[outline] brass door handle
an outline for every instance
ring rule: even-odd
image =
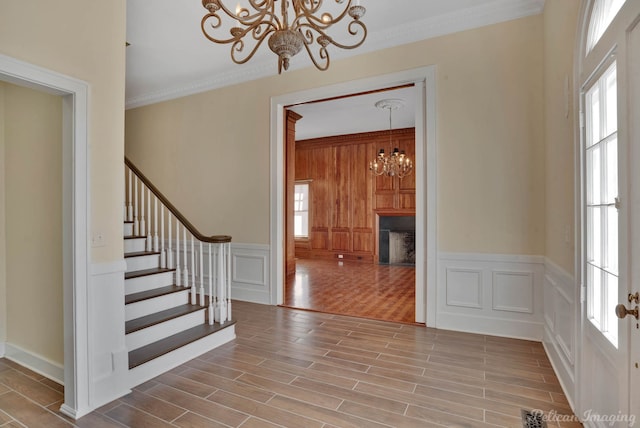
[[[628,315],[632,315],[637,319],[639,319],[639,310],[638,306],[636,306],[632,309],[628,309],[624,304],[618,304],[615,309],[616,314],[618,318],[622,319],[626,317]]]

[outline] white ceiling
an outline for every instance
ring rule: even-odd
[[[361,95],[333,100],[303,104],[289,108],[303,117],[296,124],[296,140],[302,140],[337,135],[343,135],[364,132],[376,131],[389,129],[389,110],[376,108],[375,103],[384,99],[395,99],[402,100],[404,106],[391,112],[392,129],[396,129],[413,127],[415,123],[416,88],[411,87],[397,89]]]
[[[201,0],[127,0],[127,40],[131,45],[127,48],[126,93],[127,109],[277,74],[277,58],[264,44],[249,63],[239,66],[230,60],[230,45],[218,45],[208,41],[201,32],[200,23],[205,13]],[[543,0],[360,0],[367,10],[362,20],[368,28],[368,37],[362,46],[354,50],[330,49],[331,62],[347,57],[455,32],[540,13],[545,5]],[[385,94],[377,93],[358,99],[347,98],[329,103],[317,103],[296,108],[306,119],[297,125],[297,131],[310,137],[317,136],[319,127],[327,128],[327,122],[335,133],[359,132],[370,121],[366,128],[381,129],[388,127],[388,111],[375,112],[374,102],[384,98],[404,98],[405,94]],[[407,103],[408,108],[398,112],[398,124],[394,128],[413,126],[406,119],[413,114],[412,103]],[[304,51],[292,59],[290,70],[313,66]],[[346,114],[346,103],[358,108],[359,114]],[[320,112],[323,116],[322,123],[311,123]],[[234,7],[239,0],[222,0]],[[387,117],[381,121],[380,115]]]

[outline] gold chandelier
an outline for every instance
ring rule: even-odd
[[[390,155],[386,155],[384,148],[380,149],[378,154],[374,160],[369,163],[369,168],[373,175],[377,176],[384,175],[392,177],[397,177],[401,179],[406,176],[412,174],[413,165],[411,159],[406,155],[404,150],[400,151],[396,146]],[[392,147],[392,111],[400,108],[404,106],[404,101],[397,99],[384,99],[375,103],[375,106],[380,109],[389,109],[389,147]]]
[[[367,28],[361,20],[367,10],[359,4],[360,0],[332,0],[339,4],[347,3],[336,17],[326,11],[319,16],[324,0],[243,0],[251,9],[243,7],[239,2],[234,12],[223,2],[226,0],[201,0],[208,13],[202,18],[201,27],[206,38],[215,43],[231,45],[231,59],[238,64],[244,64],[252,58],[264,40],[268,38],[268,46],[278,57],[278,73],[288,69],[290,59],[304,47],[316,68],[323,71],[328,69],[330,62],[328,46],[332,45],[344,49],[354,49],[363,44],[367,34]],[[352,19],[344,29],[350,36],[360,37],[353,45],[340,44],[326,33],[332,26],[342,21],[348,14]],[[228,27],[230,38],[213,38],[213,32],[223,32]],[[280,16],[277,13],[279,1]],[[293,19],[289,19],[291,11]]]

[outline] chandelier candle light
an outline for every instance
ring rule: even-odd
[[[335,17],[329,12],[322,13],[323,0],[241,0],[249,4],[250,9],[238,3],[234,11],[222,0],[201,0],[208,13],[202,18],[201,27],[206,38],[215,43],[224,44],[231,44],[231,59],[238,64],[244,64],[252,58],[264,40],[268,39],[269,48],[278,56],[278,73],[288,69],[291,58],[304,48],[307,52],[315,67],[323,71],[328,69],[330,62],[328,46],[333,45],[342,49],[354,49],[363,44],[367,34],[367,28],[361,20],[367,10],[359,4],[361,0],[328,0],[340,5],[346,3]],[[344,30],[351,36],[360,38],[351,45],[341,44],[326,33],[331,27],[341,22],[347,15],[352,18]],[[215,38],[212,34],[216,32],[224,32],[223,28],[228,28],[230,38]]]
[[[400,151],[396,146],[390,156],[386,155],[384,149],[382,148],[375,159],[369,163],[369,168],[373,175],[377,176],[384,175],[394,177],[402,178],[411,174],[413,167],[411,159],[406,155],[404,150]],[[404,101],[397,99],[386,99],[376,102],[375,106],[380,109],[389,109],[389,147],[392,147],[392,111],[400,108],[404,106]]]

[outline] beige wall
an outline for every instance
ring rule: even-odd
[[[573,52],[576,44],[577,22],[580,4],[580,0],[547,0],[544,8],[545,99],[546,182],[545,186],[546,224],[546,242],[545,253],[548,258],[573,275],[575,258],[574,235],[574,180],[575,176],[574,161],[575,144],[574,137],[575,126],[574,121],[573,74],[574,57]],[[568,79],[568,94],[565,88],[565,79]]]
[[[271,97],[302,90],[429,65],[437,65],[437,121],[439,168],[439,250],[525,254],[544,254],[544,201],[543,52],[542,15],[531,17],[411,44],[332,63],[328,73],[307,69],[127,111],[126,116],[126,153],[141,169],[204,234],[231,233],[235,242],[269,244],[269,110]]]
[[[99,232],[106,236],[106,246],[92,249],[90,256],[91,262],[108,262],[122,259],[122,244],[123,168],[126,0],[62,0],[55,3],[55,8],[46,0],[22,1],[10,0],[0,2],[0,53],[51,70],[86,81],[89,85],[89,122],[88,135],[90,162],[90,194],[89,235]],[[33,263],[27,266],[23,260],[6,273],[11,276],[7,285],[6,298],[0,306],[0,319],[7,319],[6,339],[54,362],[62,363],[62,296],[58,273],[50,270],[49,282],[32,271],[47,272],[40,263],[51,264],[48,268],[59,266],[59,251],[54,254],[43,253],[40,245],[43,235],[31,241],[29,232],[31,217],[24,215],[17,219],[8,206],[0,212],[7,216],[6,222],[11,224],[6,241],[17,239],[18,245],[31,246]],[[28,312],[21,304],[26,301],[48,302],[42,307],[30,306]],[[59,231],[60,219],[51,213],[51,229]],[[23,287],[14,280],[29,277],[32,287]],[[39,119],[29,124],[35,133],[39,126]],[[16,257],[12,243],[6,258]],[[61,157],[57,156],[57,167],[61,167]],[[47,238],[48,230],[38,230]],[[24,231],[25,235],[17,236],[17,230]],[[0,235],[0,248],[4,242]],[[0,252],[0,268],[3,259]]]
[[[63,365],[62,253],[62,98],[6,83],[4,92],[5,130],[5,172],[3,180],[5,184],[6,258],[7,341],[56,363]]]
[[[90,87],[88,139],[90,147],[91,195],[90,234],[101,232],[106,238],[106,246],[92,249],[91,260],[95,262],[113,261],[122,258],[122,248],[123,162],[125,50],[126,12],[126,0],[63,0],[55,2],[55,8],[49,1],[41,0],[26,1],[10,0],[0,2],[0,53],[88,82]]]
[[[6,342],[7,324],[7,305],[6,282],[6,237],[5,214],[5,158],[4,125],[5,121],[4,112],[4,83],[0,82],[0,343]]]

